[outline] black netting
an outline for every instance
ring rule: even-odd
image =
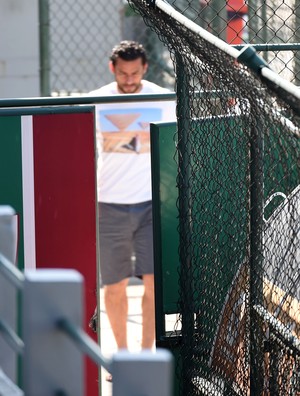
[[[181,395],[299,395],[299,375],[300,300],[299,291],[300,235],[300,177],[299,100],[280,91],[275,91],[254,73],[159,9],[139,0],[129,0],[130,5],[142,15],[146,22],[169,48],[176,70],[177,111],[176,158],[178,169],[177,185],[178,189],[180,280],[180,295],[178,310],[180,314],[181,344],[177,367]]]

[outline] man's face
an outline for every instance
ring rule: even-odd
[[[115,66],[110,64],[111,71],[115,74],[115,80],[116,80],[119,92],[123,94],[128,94],[137,93],[141,90],[142,86],[141,85],[141,81],[143,77],[147,70],[147,64],[143,65],[141,58],[131,61],[125,61],[121,59],[117,59]]]

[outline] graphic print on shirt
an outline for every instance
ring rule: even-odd
[[[162,108],[152,108],[146,107],[129,108],[127,109],[122,108],[106,109],[99,109],[98,117],[100,124],[100,128],[102,135],[102,148],[103,152],[112,152],[129,154],[150,153],[150,123],[154,120],[160,120],[162,117]]]

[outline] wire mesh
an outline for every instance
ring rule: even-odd
[[[108,2],[104,0],[67,0],[63,2],[59,0],[39,0],[41,10],[49,8],[49,14],[45,21],[41,20],[40,27],[44,39],[41,43],[43,59],[47,58],[48,62],[41,62],[42,79],[47,80],[44,85],[49,88],[49,92],[42,92],[43,96],[53,93],[59,94],[86,93],[109,82],[113,79],[107,66],[111,48],[122,39],[133,39],[143,43],[149,55],[149,71],[146,77],[157,84],[174,89],[174,72],[168,51],[153,31],[146,26],[139,14],[134,12],[125,0],[112,0]],[[188,18],[232,45],[241,45],[247,43],[261,45],[260,50],[264,57],[273,68],[285,78],[298,84],[299,80],[300,7],[295,0],[261,0],[257,1],[231,0],[169,0],[170,4]]]
[[[134,13],[123,0],[113,0],[109,2],[98,0],[67,0],[63,2],[59,0],[39,0],[48,5],[48,15],[41,27],[42,31],[47,31],[48,40],[45,45],[44,57],[48,57],[49,71],[45,70],[42,78],[47,79],[50,92],[43,92],[42,94],[53,94],[60,95],[86,93],[112,81],[113,77],[110,72],[108,66],[109,58],[112,48],[122,40],[126,39],[139,41],[145,46],[149,59],[149,67],[146,78],[156,83],[174,89],[174,73],[169,54],[154,32],[147,27],[140,16]]]
[[[146,22],[169,48],[176,72],[177,116],[176,151],[179,225],[180,293],[178,308],[180,315],[178,326],[181,330],[181,345],[177,367],[181,395],[297,395],[299,391],[299,314],[300,213],[299,120],[300,107],[296,99],[292,106],[285,102],[284,92],[275,92],[256,74],[192,31],[149,1],[130,0],[131,6],[141,14]]]
[[[300,8],[296,1],[292,0],[285,0],[281,1],[271,0],[246,1],[242,0],[230,0],[226,1],[218,0],[200,0],[199,2],[194,0],[169,0],[168,2],[178,11],[199,25],[230,44],[235,45],[248,43],[255,44],[269,44],[263,53],[264,57],[273,68],[284,77],[297,84],[299,83],[299,47],[295,52],[287,48],[282,47],[283,50],[273,51],[270,44],[274,44],[299,43],[299,24]]]

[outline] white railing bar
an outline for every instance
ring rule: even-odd
[[[24,274],[15,267],[5,256],[0,253],[0,271],[6,278],[9,281],[16,287],[19,289],[23,289],[24,279],[25,279]]]
[[[287,92],[291,94],[295,97],[299,99],[300,99],[300,91],[299,87],[295,85],[291,82],[286,80],[280,76],[275,72],[269,68],[265,67],[264,66],[261,70],[261,72],[262,76],[277,85],[282,88]]]
[[[8,344],[11,346],[13,350],[19,354],[23,354],[24,348],[24,344],[21,338],[19,338],[17,334],[15,332],[4,320],[0,319],[0,331]]]
[[[67,319],[63,318],[57,321],[57,327],[63,331],[72,338],[81,351],[89,356],[96,364],[100,365],[105,368],[109,372],[111,372],[112,361],[108,358],[104,357],[98,344],[91,338],[81,329]]]

